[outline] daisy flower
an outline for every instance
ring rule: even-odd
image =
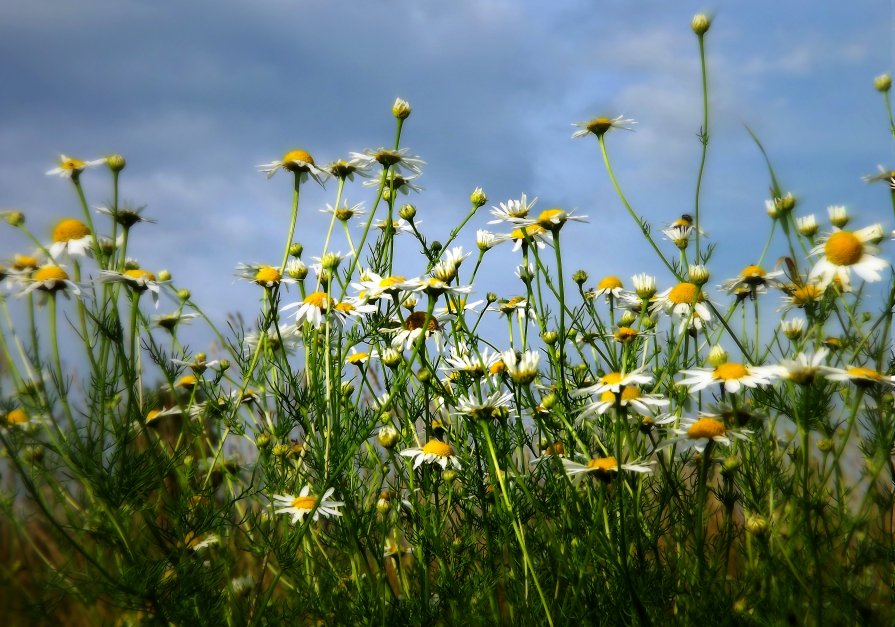
[[[168,331],[172,332],[182,323],[188,323],[199,316],[198,314],[190,313],[174,312],[176,313],[156,315],[151,317],[152,324]]]
[[[526,298],[519,296],[515,296],[509,299],[502,299],[497,301],[493,306],[488,308],[487,310],[501,313],[508,316],[516,313],[521,317],[527,316],[530,312],[530,308]]]
[[[61,154],[59,160],[59,166],[46,172],[46,175],[57,175],[66,178],[76,179],[84,169],[97,166],[106,163],[106,158],[89,161],[85,161]]]
[[[594,297],[602,296],[618,298],[622,297],[624,293],[624,287],[622,281],[616,276],[611,275],[605,277],[600,280],[595,289],[591,292]]]
[[[352,158],[348,160],[341,159],[332,162],[323,169],[330,175],[336,178],[344,180],[354,181],[354,176],[366,177],[370,176],[369,171],[370,167],[366,161]]]
[[[537,201],[535,197],[530,203],[527,199],[527,195],[523,193],[519,200],[511,199],[504,203],[499,203],[498,207],[492,207],[490,214],[496,218],[488,222],[488,224],[497,224],[505,222],[519,223],[526,218],[534,205]]]
[[[646,385],[652,382],[652,375],[645,373],[641,368],[630,373],[614,372],[609,372],[600,377],[594,385],[581,388],[573,392],[573,396],[580,397],[592,394],[597,394],[601,395],[605,392],[611,392],[617,394],[621,393],[622,389],[633,385],[635,386]]]
[[[64,253],[74,256],[87,256],[91,254],[92,236],[90,229],[78,219],[67,218],[57,223],[52,234],[52,243],[49,249],[50,255],[55,258]]]
[[[477,313],[476,308],[486,301],[480,300],[471,302],[467,302],[467,299],[463,297],[457,297],[455,298],[448,298],[444,307],[435,310],[440,314],[453,314],[455,315],[461,312],[470,312]]]
[[[201,536],[191,531],[186,534],[183,542],[184,546],[195,552],[202,550],[220,542],[219,536],[213,533]]]
[[[452,286],[439,278],[433,276],[416,278],[409,281],[410,291],[415,292],[422,291],[431,296],[438,296],[445,293],[453,295],[461,295],[470,293],[472,290],[472,286]]]
[[[434,439],[429,441],[421,448],[411,448],[403,450],[399,453],[402,456],[414,459],[413,469],[418,469],[423,463],[432,464],[438,464],[444,470],[450,465],[460,471],[461,465],[455,454],[454,448],[449,444],[440,440]]]
[[[316,166],[313,158],[307,151],[300,149],[296,149],[285,153],[281,160],[268,163],[257,166],[260,172],[265,173],[269,179],[280,169],[289,171],[299,176],[301,182],[306,181],[309,176],[322,186],[324,181],[328,175],[326,171]]]
[[[690,239],[694,232],[694,227],[691,225],[674,225],[664,229],[662,232],[666,239],[672,242],[678,249],[685,249],[689,245]]]
[[[802,336],[806,323],[805,318],[794,318],[790,319],[782,319],[780,322],[781,333],[790,340],[797,340]]]
[[[575,123],[572,125],[580,129],[572,134],[571,138],[577,138],[592,134],[598,137],[602,137],[607,132],[618,129],[631,131],[636,121],[632,119],[624,118],[621,114],[615,118],[601,117],[596,117],[584,122]]]
[[[410,223],[403,219],[400,219],[391,221],[391,231],[396,235],[403,233],[413,233],[414,229]],[[375,222],[372,226],[384,232],[389,224],[388,220],[384,219]],[[359,223],[358,228],[364,229],[366,226]],[[421,224],[423,221],[416,221],[415,224]]]
[[[377,311],[377,307],[356,298],[348,298],[335,304],[332,310],[336,322],[343,326],[348,322],[350,318],[359,318],[363,316]]]
[[[271,328],[263,333],[255,331],[246,335],[243,340],[244,350],[251,354],[257,349],[259,342],[264,342],[267,347],[274,351],[278,351],[282,348],[287,354],[291,354],[300,346],[302,339],[301,330],[294,324],[283,324],[275,328]]]
[[[512,380],[516,383],[522,385],[526,385],[532,382],[538,374],[538,366],[541,354],[536,351],[526,351],[519,354],[514,350],[510,349],[501,354],[501,362]]]
[[[238,264],[236,271],[237,277],[243,280],[250,281],[260,286],[270,289],[275,287],[281,283],[294,283],[294,279],[282,276],[279,269],[273,266],[262,264]]]
[[[346,222],[354,217],[364,215],[366,213],[363,208],[363,201],[350,207],[346,202],[338,207],[334,207],[329,204],[326,204],[326,208],[319,210],[323,213],[334,215],[336,219]]]
[[[476,231],[476,245],[481,252],[484,252],[505,241],[503,237],[486,230],[480,230],[482,229]]]
[[[396,332],[391,343],[393,347],[398,348],[403,347],[410,351],[419,337],[425,332],[425,339],[433,338],[439,351],[441,350],[443,337],[442,324],[449,316],[432,313],[431,315],[424,311],[413,311],[405,318],[403,324],[396,329],[389,329],[388,332]]]
[[[875,282],[882,278],[880,272],[888,267],[888,263],[874,255],[878,248],[872,243],[879,231],[878,226],[870,226],[856,231],[838,230],[825,237],[810,253],[814,255],[824,254],[822,258],[815,264],[810,273],[809,280],[817,280],[818,287],[823,289],[835,279],[839,280],[844,289],[848,289],[852,270],[866,282]]]
[[[383,198],[389,199],[386,195],[391,193],[391,190],[406,195],[411,192],[419,193],[423,189],[415,184],[416,176],[404,176],[390,171],[383,190]],[[378,188],[381,184],[381,180],[372,179],[362,183],[366,187]]]
[[[154,274],[146,270],[139,268],[133,268],[122,273],[116,271],[100,270],[98,280],[103,283],[120,283],[125,285],[138,294],[148,290],[151,292],[154,303],[157,309],[160,287],[160,283],[156,278]]]
[[[687,328],[701,329],[703,325],[711,322],[712,318],[703,292],[697,285],[687,282],[682,282],[654,297],[651,313],[661,310],[681,320],[679,332]]]
[[[712,414],[703,414],[699,419],[683,418],[677,428],[670,429],[674,436],[663,443],[660,448],[664,448],[677,444],[683,445],[683,451],[694,447],[700,454],[704,451],[709,441],[729,447],[733,439],[747,440],[751,432],[747,430],[736,430],[728,429],[722,421]],[[667,423],[676,419],[672,416],[664,420],[655,421],[659,424]]]
[[[47,294],[53,295],[60,291],[66,296],[68,291],[80,296],[80,289],[75,283],[71,281],[68,274],[62,267],[52,264],[41,266],[32,272],[29,277],[23,281],[24,285],[21,295],[25,295],[37,290]]]
[[[747,265],[740,272],[738,276],[728,280],[723,283],[723,288],[732,293],[741,288],[745,288],[749,291],[753,298],[757,292],[765,290],[768,285],[773,286],[779,286],[780,282],[776,278],[783,275],[783,271],[766,272],[760,265]]]
[[[464,396],[459,398],[458,402],[456,415],[462,415],[477,420],[505,419],[508,415],[512,406],[513,397],[511,393],[498,391],[493,393],[481,402],[475,396],[471,395]]]
[[[490,372],[491,366],[501,360],[501,354],[486,348],[482,351],[478,353],[472,353],[464,344],[451,349],[450,355],[445,360],[445,366],[442,366],[442,370],[449,372],[462,372],[474,377],[482,377],[486,372]]]
[[[409,156],[409,148],[404,148],[396,149],[380,148],[376,150],[367,149],[362,153],[350,153],[352,159],[369,167],[373,167],[374,164],[378,164],[385,168],[391,168],[392,171],[400,171],[404,170],[412,173],[418,175],[422,173],[422,166],[427,163],[417,156]]]
[[[800,352],[794,360],[783,359],[778,366],[778,374],[781,378],[797,384],[809,384],[813,382],[817,373],[820,371],[824,361],[829,352],[826,348],[821,348],[812,356],[808,354]]]
[[[638,297],[644,300],[649,300],[654,296],[657,290],[657,284],[655,276],[644,273],[642,273],[632,276],[632,281],[635,293]]]
[[[874,384],[883,384],[895,387],[895,376],[886,375],[870,368],[855,366],[849,366],[843,369],[826,366],[819,366],[819,370],[823,371],[828,380],[841,382],[846,381],[851,382],[858,386],[867,387]]]
[[[126,229],[130,228],[134,225],[141,222],[154,223],[155,220],[145,218],[141,215],[146,206],[135,208],[125,206],[117,210],[104,206],[100,206],[95,209],[97,213],[99,213],[111,216],[114,221]]]
[[[359,367],[368,362],[371,357],[371,353],[364,351],[359,351],[352,345],[351,351],[345,358],[345,364],[352,365]]]
[[[634,410],[642,416],[653,416],[656,409],[668,406],[670,401],[659,396],[650,394],[643,394],[640,388],[634,385],[628,385],[623,388],[619,394],[608,391],[603,391],[598,400],[589,404],[582,410],[579,418],[583,419],[593,414],[603,415],[617,405]]]
[[[546,241],[549,237],[549,231],[537,224],[531,224],[531,225],[519,227],[506,235],[506,238],[514,240],[513,252],[517,251],[524,245],[533,244],[543,250],[546,246]]]
[[[334,488],[330,488],[321,496],[312,495],[310,486],[305,485],[297,496],[291,495],[274,495],[274,510],[276,514],[286,514],[291,516],[293,524],[304,521],[305,517],[313,512],[313,521],[318,521],[320,517],[339,517],[343,515],[338,508],[344,506],[344,502],[330,500],[334,492]]]
[[[411,291],[415,286],[402,275],[391,275],[386,277],[382,277],[375,273],[368,271],[362,273],[360,282],[351,285],[359,292],[358,296],[366,300],[375,300],[384,296],[393,296],[403,291]]]
[[[586,464],[582,464],[565,457],[561,457],[560,460],[567,475],[576,482],[587,475],[593,476],[604,481],[608,481],[612,478],[612,473],[618,473],[620,469],[632,472],[643,473],[648,473],[654,471],[650,466],[642,464],[624,464],[620,465],[615,457],[608,457],[592,458]]]
[[[587,216],[579,216],[573,215],[574,210],[568,212],[559,208],[552,208],[543,211],[535,218],[519,223],[523,225],[536,225],[548,231],[554,232],[559,231],[566,222],[570,221],[587,222]]]
[[[782,288],[788,293],[783,299],[783,309],[788,310],[794,308],[803,308],[820,302],[824,296],[825,288],[821,287],[815,283],[805,283],[804,285],[787,288]]]
[[[798,217],[796,219],[796,224],[798,232],[803,236],[811,238],[818,232],[818,224],[814,214],[809,214],[809,215]]]
[[[323,323],[325,315],[330,306],[334,302],[325,291],[316,291],[307,295],[302,301],[289,304],[281,308],[280,312],[286,312],[297,308],[295,315],[296,325],[300,325],[306,322],[315,328],[319,328]]]
[[[706,388],[716,383],[721,384],[725,392],[736,393],[744,386],[752,388],[769,384],[779,376],[779,368],[772,366],[754,366],[735,363],[723,363],[714,368],[682,370],[681,373],[688,376],[678,382],[678,385],[688,386],[691,392],[696,392]]]

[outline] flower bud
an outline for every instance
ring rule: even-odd
[[[558,341],[559,337],[558,333],[555,331],[545,331],[541,336],[544,342],[548,345],[552,346]]]
[[[384,515],[388,513],[390,509],[390,500],[388,497],[387,492],[384,492],[385,496],[381,495],[378,499],[376,505],[376,509],[378,513]]]
[[[802,335],[805,325],[805,320],[802,318],[795,318],[788,320],[781,320],[780,324],[781,326],[781,330],[785,337],[792,341],[798,340]]]
[[[703,265],[689,265],[688,274],[691,282],[698,286],[702,286],[709,280],[710,274],[706,267]]]
[[[400,120],[405,120],[411,115],[411,107],[408,102],[400,98],[396,98],[392,108],[392,113],[394,117]]]
[[[399,211],[399,217],[409,222],[413,220],[416,214],[416,209],[414,205],[408,203],[402,206]]]
[[[746,518],[745,528],[748,533],[755,536],[764,536],[768,530],[768,523],[767,519],[759,515],[751,515]]]
[[[285,272],[289,277],[295,280],[302,280],[306,278],[309,271],[307,265],[299,259],[294,259],[288,263]]]
[[[10,225],[14,227],[20,227],[24,225],[25,221],[25,215],[20,211],[16,211],[15,210],[11,211],[5,212],[4,218],[6,222]]]
[[[470,194],[470,201],[475,208],[479,208],[487,203],[488,199],[486,195],[481,187],[476,187],[474,191]]]
[[[258,449],[265,448],[269,444],[271,440],[269,435],[265,433],[261,433],[256,436],[256,445]]]
[[[189,300],[191,296],[191,292],[187,289],[184,288],[177,291],[178,298],[180,298],[180,300],[185,301]]]
[[[333,253],[325,253],[321,259],[321,267],[323,270],[331,272],[337,269],[342,259],[340,255]]]
[[[728,354],[721,345],[716,345],[711,348],[707,359],[709,364],[716,367],[727,362],[728,358]]]
[[[272,454],[277,457],[284,457],[288,455],[291,450],[291,446],[287,444],[281,443],[277,443],[272,450]]]
[[[556,394],[551,393],[542,397],[541,401],[541,405],[548,411],[555,406],[558,400]]]
[[[589,276],[587,272],[583,270],[578,270],[573,274],[572,278],[575,283],[580,286],[587,282]]]
[[[389,425],[384,425],[379,430],[377,436],[378,441],[384,448],[389,449],[393,448],[398,442],[400,438],[399,432],[393,427]]]
[[[382,361],[385,366],[394,369],[404,361],[403,356],[400,352],[392,348],[389,348],[382,352]]]
[[[647,300],[656,294],[656,277],[643,273],[632,276],[632,280],[636,293],[642,300]]]
[[[486,301],[489,303],[493,303],[497,301],[498,300],[498,296],[496,293],[492,292],[488,292],[486,295]]]
[[[796,221],[797,229],[800,234],[806,237],[812,237],[818,232],[818,225],[814,213],[806,216],[797,218]]]
[[[122,171],[126,165],[126,161],[125,157],[119,154],[113,154],[106,157],[106,163],[110,170],[116,173]]]
[[[417,375],[418,378],[421,383],[425,384],[431,381],[433,375],[431,370],[427,368],[422,368],[418,370]]]
[[[711,25],[711,19],[705,14],[700,13],[694,16],[691,22],[691,28],[696,35],[701,37],[708,31]]]
[[[850,219],[846,207],[842,205],[833,205],[828,207],[828,213],[831,224],[835,227],[840,229],[846,226]]]
[[[821,452],[826,453],[830,452],[833,448],[833,444],[832,439],[824,438],[817,441],[817,447]]]
[[[167,270],[162,270],[158,273],[157,277],[159,281],[170,281],[171,279],[171,273]]]
[[[878,76],[874,78],[874,88],[878,91],[882,93],[888,92],[891,88],[892,82],[892,78],[889,73],[885,73]]]
[[[457,474],[455,470],[451,469],[448,469],[442,472],[442,479],[446,482],[452,482],[456,478]]]
[[[436,240],[430,243],[429,247],[432,252],[437,255],[443,248],[443,244],[439,241]]]
[[[224,372],[230,368],[231,364],[229,360],[225,359],[221,359],[218,364],[218,368],[220,372]]]
[[[290,245],[289,250],[289,255],[295,258],[300,257],[303,251],[303,246],[299,243],[295,242]]]
[[[343,398],[350,398],[354,392],[355,388],[353,384],[349,381],[344,381],[341,385],[340,391]]]

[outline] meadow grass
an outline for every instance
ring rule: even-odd
[[[72,187],[83,214],[59,219],[49,242],[32,233],[18,210],[3,213],[22,248],[2,270],[0,342],[0,441],[3,453],[0,605],[11,624],[653,624],[891,624],[895,619],[895,410],[891,329],[895,279],[878,246],[891,237],[880,224],[854,225],[845,207],[830,207],[829,222],[801,213],[769,161],[768,245],[739,259],[739,275],[711,282],[714,255],[744,255],[725,242],[711,242],[700,227],[715,218],[700,201],[711,127],[705,41],[712,22],[700,14],[692,22],[701,62],[703,116],[693,210],[657,230],[630,204],[612,168],[610,148],[635,121],[610,115],[580,123],[574,136],[596,143],[594,154],[663,273],[596,277],[563,266],[563,237],[568,229],[595,229],[586,216],[522,197],[490,205],[493,231],[478,230],[473,253],[459,246],[490,209],[484,190],[474,189],[464,218],[451,233],[423,234],[412,200],[424,164],[400,142],[412,107],[396,100],[394,144],[323,165],[304,149],[292,150],[260,171],[293,183],[282,251],[261,263],[241,263],[236,275],[258,288],[255,320],[219,328],[174,276],[144,268],[127,253],[148,217],[119,200],[127,163],[119,154],[89,162],[64,156],[50,174]],[[334,193],[324,245],[308,253],[299,242],[303,190],[318,184]],[[513,247],[520,262],[504,293],[473,296],[474,280],[496,246]],[[81,178],[111,176],[111,202],[97,214],[84,194]],[[213,355],[186,349],[187,323],[208,325],[216,338]],[[895,210],[895,180],[889,171],[869,178],[887,198]],[[893,138],[889,76],[877,77]],[[773,246],[789,251],[777,264],[766,258]],[[420,255],[396,254],[398,238]],[[366,204],[345,201],[364,192]]]

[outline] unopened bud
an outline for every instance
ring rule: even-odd
[[[431,381],[433,375],[430,369],[426,368],[422,368],[418,370],[417,375],[418,378],[421,383],[425,384]]]
[[[303,251],[303,246],[299,243],[295,242],[290,245],[289,250],[289,255],[295,258],[300,257]]]
[[[711,348],[707,359],[709,364],[716,367],[727,362],[728,358],[728,354],[721,345],[716,345]]]
[[[492,292],[488,292],[486,295],[486,299],[488,303],[492,303],[497,301],[498,300],[498,296],[496,293]]]
[[[343,398],[350,398],[354,392],[355,388],[353,384],[349,381],[344,381],[341,385],[340,391]]]
[[[759,515],[752,515],[747,517],[745,525],[747,533],[756,536],[764,536],[768,530],[768,523],[767,519]]]
[[[256,438],[256,446],[260,449],[266,447],[270,442],[270,436],[265,433],[260,433]]]
[[[850,219],[846,207],[842,205],[834,205],[828,207],[828,213],[831,224],[835,227],[840,229],[847,225]]]
[[[229,360],[225,359],[221,359],[218,365],[218,369],[222,372],[224,372],[230,368],[231,364]]]
[[[711,19],[705,14],[700,13],[694,16],[691,22],[691,28],[695,34],[701,37],[708,31],[711,25]]]
[[[15,210],[11,211],[5,212],[4,218],[6,222],[10,225],[14,227],[20,227],[24,225],[25,221],[25,215],[20,211],[16,211]]]
[[[830,452],[833,448],[833,444],[832,439],[824,438],[817,441],[817,447],[821,452],[826,453]]]
[[[187,289],[183,288],[177,291],[178,298],[183,301],[188,301],[191,296],[191,292]]]
[[[414,205],[408,203],[402,206],[399,211],[399,217],[403,219],[408,221],[412,221],[416,215],[416,209]]]
[[[112,172],[119,172],[123,170],[126,165],[126,161],[125,157],[119,154],[113,154],[106,157],[106,163],[109,168]]]
[[[162,270],[158,273],[157,277],[159,281],[170,281],[172,277],[171,273],[167,270]]]
[[[541,336],[544,342],[549,345],[555,345],[559,338],[559,334],[555,331],[545,331]]]
[[[689,265],[688,274],[691,282],[698,286],[702,286],[709,280],[710,274],[707,268],[703,265]]]
[[[578,270],[573,274],[572,278],[575,283],[580,286],[587,282],[589,276],[587,272],[583,270]]]
[[[619,320],[619,325],[628,327],[632,325],[637,319],[637,315],[633,312],[626,309]]]
[[[394,117],[400,120],[406,120],[411,114],[411,107],[408,102],[400,98],[396,98],[392,108],[392,113]]]
[[[443,248],[443,246],[441,242],[436,240],[436,241],[431,242],[429,246],[430,249],[433,253],[438,254]]]
[[[477,187],[470,195],[470,201],[475,208],[479,208],[487,203],[488,199],[486,195],[481,187]]]
[[[874,88],[878,91],[882,93],[888,92],[891,88],[892,82],[892,78],[890,74],[885,73],[874,78]]]
[[[383,364],[390,368],[394,369],[403,362],[403,355],[398,351],[392,348],[387,348],[382,355],[382,360]]]

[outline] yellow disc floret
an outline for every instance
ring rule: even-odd
[[[286,153],[281,160],[284,168],[290,171],[297,172],[307,171],[307,166],[304,164],[314,165],[315,163],[313,158],[306,150],[296,149]]]
[[[595,470],[605,472],[618,469],[618,463],[615,457],[604,457],[602,458],[594,458],[588,461],[587,467]]]
[[[450,457],[454,455],[454,448],[449,444],[439,440],[431,440],[426,443],[422,449],[422,454],[430,454],[439,457]]]
[[[701,418],[692,424],[687,431],[687,436],[691,439],[713,438],[723,436],[725,432],[724,424],[720,421],[712,418]]]
[[[623,283],[617,276],[611,275],[605,277],[601,279],[597,286],[596,290],[607,290],[618,289],[623,288]]]
[[[671,289],[667,297],[668,301],[676,305],[681,304],[693,305],[701,300],[701,293],[699,287],[692,283],[682,282]]]
[[[724,381],[741,379],[748,375],[748,371],[743,365],[736,363],[724,363],[716,367],[713,373],[713,378]]]
[[[256,272],[254,279],[255,282],[261,285],[273,283],[278,283],[281,279],[281,275],[278,269],[271,266],[261,266]]]
[[[152,273],[143,269],[137,268],[124,271],[124,276],[132,279],[138,281],[155,281],[156,279],[155,275]]]
[[[35,282],[60,281],[64,281],[69,279],[69,275],[60,267],[53,265],[45,265],[36,270],[31,277]]]
[[[309,496],[299,496],[293,499],[291,507],[298,509],[307,510],[312,510],[315,506],[318,500],[316,496],[307,495]]]
[[[19,424],[23,424],[28,422],[28,416],[25,411],[20,408],[17,408],[12,410],[7,414],[6,419],[7,424],[14,425]]]
[[[322,310],[326,308],[327,304],[327,293],[323,291],[316,291],[307,295],[302,303],[317,307]]]
[[[54,229],[52,236],[53,241],[59,243],[67,242],[73,240],[78,240],[90,235],[91,231],[85,224],[76,219],[64,219],[58,223]]]
[[[613,127],[613,120],[606,117],[596,117],[587,122],[586,126],[587,130],[596,135],[599,136],[603,135]]]
[[[638,331],[632,328],[623,326],[618,328],[613,335],[615,340],[623,344],[627,344],[634,340],[638,335]]]
[[[837,231],[830,236],[824,247],[825,254],[830,263],[839,266],[848,266],[853,265],[859,262],[863,255],[863,245],[859,238],[853,233],[849,231]]]

